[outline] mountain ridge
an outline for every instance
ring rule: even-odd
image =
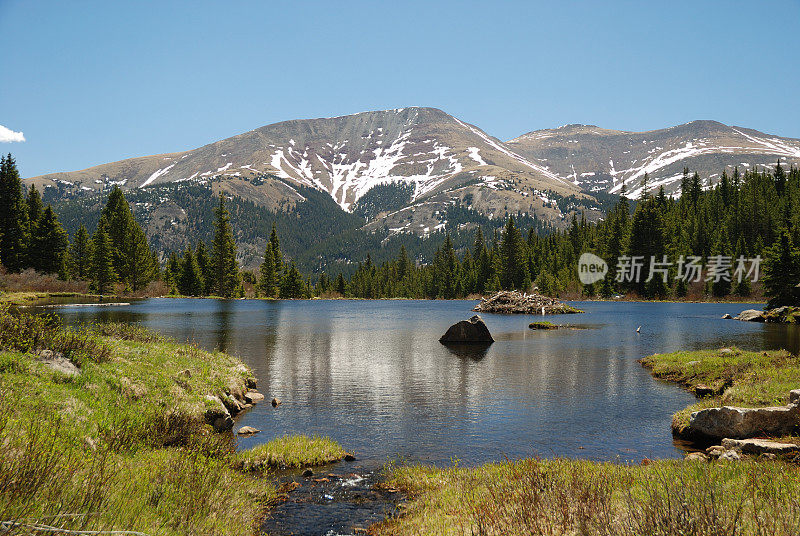
[[[438,216],[451,204],[464,204],[489,217],[517,213],[533,214],[558,226],[567,216],[555,200],[567,197],[587,201],[579,210],[592,211],[595,201],[570,182],[535,162],[510,150],[502,141],[436,108],[410,107],[324,118],[288,120],[264,126],[190,150],[128,159],[73,172],[47,174],[27,179],[47,189],[55,188],[55,198],[101,192],[115,184],[127,189],[187,181],[206,183],[230,195],[238,195],[268,207],[292,205],[303,200],[296,186],[312,187],[327,192],[343,210],[350,212],[364,195],[377,186],[392,185],[411,188],[412,192],[406,206],[390,211],[370,211],[376,216],[366,224],[386,226],[398,232],[426,233],[441,226]]]
[[[800,165],[800,141],[710,120],[698,120],[661,129],[639,132],[607,129],[594,125],[572,124],[531,131],[505,142],[437,108],[409,107],[311,119],[293,119],[266,125],[189,150],[126,159],[71,172],[53,173],[25,179],[40,186],[54,199],[102,193],[115,184],[127,189],[186,182],[204,184],[216,191],[242,198],[273,210],[284,210],[306,200],[297,187],[311,187],[327,193],[344,212],[361,211],[368,229],[384,228],[423,235],[444,227],[442,216],[450,205],[460,205],[490,218],[516,214],[535,216],[547,225],[564,228],[572,214],[585,212],[591,220],[601,216],[597,199],[600,194],[619,194],[623,187],[634,198],[641,194],[643,174],[648,173],[650,188],[664,186],[667,193],[677,195],[684,166],[700,173],[706,186],[714,183],[723,169],[771,166],[779,160],[789,165]],[[363,198],[370,208],[358,205]],[[366,193],[377,192],[366,201]]]
[[[647,172],[649,188],[664,186],[667,194],[678,194],[684,166],[699,174],[707,187],[718,181],[722,171],[732,172],[736,166],[742,171],[758,167],[773,167],[779,161],[786,165],[800,165],[800,140],[761,132],[750,128],[729,125],[713,120],[696,120],[684,124],[642,132],[604,129],[593,125],[565,125],[556,129],[542,129],[528,132],[505,143],[515,151],[544,163],[560,176],[568,177],[586,192],[603,191],[614,194],[621,192],[623,185],[632,198],[641,194],[643,177]]]

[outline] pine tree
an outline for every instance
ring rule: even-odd
[[[272,297],[275,295],[276,281],[276,274],[273,249],[272,243],[268,241],[265,251],[263,261],[260,266],[259,271],[258,289],[261,294],[266,297]]]
[[[457,290],[460,266],[453,247],[452,241],[448,232],[441,248],[437,249],[434,262],[435,297],[450,299],[457,297]]]
[[[41,195],[34,185],[31,185],[27,195],[26,201],[28,216],[28,221],[32,225],[39,221],[39,220],[42,215],[44,208]]]
[[[100,294],[104,294],[108,291],[112,284],[117,281],[117,276],[113,266],[113,247],[108,233],[104,225],[99,225],[91,241],[91,249],[92,253],[89,268],[89,275],[92,283],[91,288],[96,292]]]
[[[750,279],[744,274],[742,274],[733,281],[733,293],[740,297],[745,297],[750,295],[752,291]],[[740,237],[737,243],[736,252],[733,258],[734,268],[735,268],[739,258],[744,258],[747,254],[746,248],[742,237]]]
[[[70,265],[69,270],[71,277],[81,280],[85,280],[88,276],[90,257],[90,238],[85,227],[81,224],[76,234],[70,247],[69,254]]]
[[[57,274],[66,279],[66,253],[69,245],[68,236],[58,220],[51,205],[47,205],[36,224],[36,232],[32,235],[31,246],[29,253],[32,267],[38,271],[50,274]]]
[[[407,251],[405,245],[401,245],[401,249],[397,259],[397,277],[399,281],[401,281],[406,278],[411,271],[412,267],[411,263],[408,257]]]
[[[339,273],[337,277],[336,284],[336,291],[340,296],[345,297],[346,295],[346,283],[342,273]]]
[[[648,283],[651,260],[661,262],[666,253],[665,228],[662,214],[656,199],[648,198],[637,205],[631,224],[631,228],[627,255],[641,257],[643,265],[638,282],[634,280],[630,285],[641,296],[649,298],[656,297],[664,297],[667,292],[667,287],[662,274],[655,273]]]
[[[317,287],[316,285],[317,295],[324,295],[330,290],[331,282],[325,272],[322,272],[319,277]]]
[[[104,221],[114,248],[114,268],[120,280],[125,283],[130,290],[136,291],[142,288],[155,278],[158,269],[157,264],[153,262],[153,255],[148,245],[146,235],[134,217],[121,189],[116,184],[109,195],[106,205],[101,213],[101,221]]]
[[[202,294],[203,287],[203,283],[200,269],[195,258],[191,248],[187,248],[180,263],[180,271],[177,283],[177,287],[181,295],[190,296],[198,296]]]
[[[731,248],[727,233],[724,226],[720,230],[719,235],[712,250],[712,255],[726,257],[731,255]],[[730,278],[719,278],[718,281],[711,281],[711,292],[713,296],[718,298],[726,296],[731,292],[731,282]]]
[[[482,294],[487,290],[487,284],[491,276],[491,270],[492,266],[489,254],[481,227],[477,227],[475,238],[473,245],[473,258],[476,266],[475,269],[476,274],[475,279],[475,292]]]
[[[273,250],[273,257],[276,277],[279,277],[283,271],[283,255],[281,251],[280,242],[277,231],[276,225],[273,221],[269,242]]]
[[[180,261],[176,252],[172,251],[168,257],[164,273],[164,280],[171,288],[171,292],[173,293],[177,291],[178,283],[180,276],[181,268]]]
[[[212,292],[214,276],[211,260],[205,243],[201,241],[198,244],[196,249],[195,258],[199,268],[203,285],[201,295],[207,295]]]
[[[787,305],[795,306],[800,305],[800,288],[796,285],[800,284],[800,252],[795,248],[790,234],[788,230],[782,229],[775,244],[767,249],[764,260],[764,267],[763,286],[766,295],[769,299],[768,308],[772,308]]]
[[[222,297],[232,297],[239,283],[239,268],[236,259],[236,247],[230,222],[230,215],[225,205],[224,196],[219,194],[219,206],[215,210],[215,233],[212,245],[212,262],[215,292]]]
[[[304,294],[305,282],[293,262],[289,269],[285,271],[280,283],[279,297],[283,299],[295,299],[302,298]]]
[[[515,225],[513,215],[508,220],[504,230],[500,247],[500,270],[499,274],[500,284],[503,289],[524,289],[525,281],[529,281],[530,277],[527,268],[527,263],[525,245],[519,230]]]
[[[28,213],[23,194],[23,186],[14,160],[10,153],[0,160],[0,262],[9,272],[18,272],[25,268],[27,263],[26,248],[29,238],[29,226]]]

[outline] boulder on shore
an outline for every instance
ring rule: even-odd
[[[782,306],[777,308],[767,309],[764,312],[764,321],[768,323],[795,324],[800,323],[800,307],[792,306]]]
[[[556,299],[537,294],[529,294],[516,291],[500,291],[492,296],[484,299],[472,310],[479,312],[510,314],[561,314],[582,313],[582,311],[563,303]]]
[[[470,320],[463,320],[451,326],[447,331],[439,340],[443,344],[457,343],[458,344],[489,344],[495,342],[484,322],[478,315],[474,315]]]
[[[754,408],[745,408],[725,406],[700,410],[691,414],[688,430],[691,435],[698,435],[710,438],[717,438],[744,439],[762,435],[782,436],[794,433],[800,426],[800,404],[794,402],[786,406]]]
[[[778,456],[795,454],[800,452],[800,446],[792,443],[785,443],[764,439],[733,439],[727,438],[722,440],[721,446],[726,450],[735,449],[743,454],[756,455],[770,454]]]
[[[763,311],[753,309],[749,309],[741,312],[740,314],[735,317],[736,320],[752,322],[764,322],[765,320]]]
[[[216,432],[224,432],[233,429],[234,422],[228,410],[219,397],[211,395],[206,395],[206,410],[204,414],[205,422],[213,427]]]

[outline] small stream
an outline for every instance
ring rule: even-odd
[[[368,470],[356,461],[339,463],[315,469],[313,475],[304,477],[300,471],[286,472],[277,476],[284,499],[270,509],[261,531],[270,536],[345,536],[366,534],[369,526],[397,513],[403,499],[397,491],[381,489],[375,485],[379,482],[378,471]]]

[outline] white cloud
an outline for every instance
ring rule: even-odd
[[[0,125],[0,142],[4,142],[8,143],[13,142],[24,142],[25,140],[24,134],[21,132],[17,132],[13,131],[2,125]]]

